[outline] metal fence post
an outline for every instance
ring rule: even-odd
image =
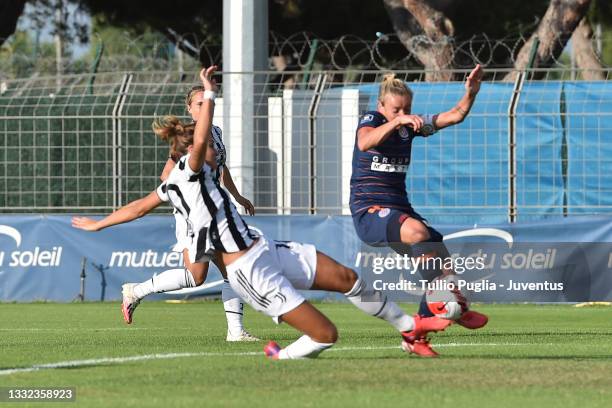
[[[512,223],[516,221],[517,212],[516,193],[516,111],[523,85],[525,76],[525,72],[523,71],[517,75],[508,108],[508,145],[509,149],[508,160],[508,221]]]
[[[122,139],[121,135],[122,129],[120,117],[124,104],[128,88],[132,78],[132,74],[125,74],[122,79],[112,113],[112,165],[113,209],[116,209],[122,205],[121,195],[122,191],[121,181],[122,183]]]
[[[316,196],[317,191],[316,152],[316,117],[323,90],[327,80],[327,73],[319,73],[317,77],[316,83],[313,95],[310,102],[308,111],[309,125],[308,129],[309,133],[309,160],[310,176],[309,191],[310,207],[309,214],[316,214],[317,203]]]

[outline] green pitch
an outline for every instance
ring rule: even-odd
[[[135,313],[135,323],[129,327],[123,323],[118,304],[0,304],[0,387],[76,387],[77,402],[51,406],[132,407],[198,407],[202,406],[287,407],[302,406],[441,407],[612,407],[612,308],[576,308],[569,306],[541,306],[525,305],[479,306],[491,319],[487,328],[472,332],[455,326],[435,336],[433,342],[443,357],[437,359],[419,359],[399,351],[399,335],[383,322],[364,315],[348,304],[321,304],[317,305],[339,326],[340,340],[336,346],[316,360],[274,362],[265,360],[262,351],[263,343],[225,343],[225,321],[220,302],[177,304],[144,302]],[[274,339],[285,346],[299,335],[286,325],[276,326],[263,315],[247,310],[244,322],[251,333],[263,339]],[[7,373],[9,369],[56,363],[63,367]],[[414,312],[415,305],[405,305]],[[11,404],[0,402],[0,408]],[[45,405],[30,402],[29,406]],[[13,406],[25,407],[25,402]]]

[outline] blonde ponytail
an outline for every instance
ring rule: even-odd
[[[182,124],[178,118],[178,117],[171,115],[155,118],[152,125],[152,128],[155,134],[165,141],[169,141],[173,138],[178,134],[182,134],[183,130],[184,130]]]
[[[387,94],[391,94],[401,96],[409,96],[411,99],[413,95],[411,90],[407,87],[403,81],[395,77],[395,73],[388,73],[384,75],[384,76],[380,86],[379,94],[378,98],[379,102],[383,102],[384,98]]]
[[[154,119],[152,126],[153,132],[163,140],[169,142],[170,146],[170,152],[169,156],[176,161],[183,155],[187,153],[187,147],[193,144],[193,136],[195,125],[193,124],[184,124],[178,117],[171,115],[164,116]]]

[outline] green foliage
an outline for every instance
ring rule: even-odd
[[[130,1],[118,0],[82,0],[82,4],[89,9],[92,14],[104,19],[110,24],[144,33],[147,29],[152,28],[160,32],[165,32],[168,27],[180,34],[193,34],[201,41],[210,41],[212,35],[220,39],[222,23],[222,0],[208,0],[202,1],[180,0],[161,2],[153,2],[146,0],[134,0]]]
[[[150,60],[171,61],[174,53],[173,43],[183,36],[193,44],[206,44],[207,50],[214,48],[212,58],[216,58],[221,41],[223,0],[152,2],[148,0],[64,0],[64,4],[72,4],[78,12],[92,14],[91,46],[86,56],[80,57],[74,69],[85,69],[92,63],[99,42],[104,44],[104,59],[120,54],[128,57],[125,65],[135,63],[134,69],[139,69],[138,58],[144,58],[144,64],[155,66]],[[269,29],[285,38],[302,31],[310,32],[315,36],[325,39],[332,39],[347,35],[355,36],[369,42],[374,41],[376,32],[393,33],[393,28],[382,0],[274,0],[269,2]],[[484,34],[491,39],[504,39],[504,46],[478,48],[478,41],[473,48],[482,60],[492,60],[491,66],[505,66],[509,64],[508,50],[514,49],[520,36],[527,38],[537,26],[551,0],[517,0],[495,1],[469,0],[433,1],[429,4],[439,8],[454,23],[456,43]],[[589,13],[590,22],[603,23],[606,36],[612,25],[612,2],[605,0],[593,0]],[[36,9],[30,16],[35,27],[53,18],[55,0],[28,0]],[[60,27],[68,41],[87,37],[79,20],[66,18],[64,26]],[[404,47],[381,44],[382,53],[389,60],[400,60],[407,55]],[[362,50],[363,44],[346,42],[346,53],[354,55]],[[316,55],[317,61],[325,64],[330,60],[325,47],[321,47]],[[358,56],[352,63],[355,68],[369,63],[369,55],[364,54],[361,61]],[[208,55],[193,55],[193,63],[210,63]],[[606,43],[604,61],[610,61],[608,47]],[[455,61],[460,66],[466,65],[467,61]],[[301,58],[306,58],[309,49],[305,49]],[[464,52],[459,52],[457,58],[461,59]],[[291,52],[291,47],[286,47],[285,52]],[[113,66],[102,66],[113,71]],[[342,59],[341,52],[334,57]]]
[[[26,31],[17,31],[10,39],[0,46],[0,71],[9,76],[16,77],[27,77],[47,66],[54,64],[55,52],[54,44],[47,42],[37,43],[35,39]]]
[[[588,18],[592,25],[597,24],[601,24],[602,28],[602,47],[601,60],[604,66],[612,66],[612,1],[606,0],[592,0],[591,6],[589,10]]]
[[[75,42],[86,43],[88,39],[87,24],[84,23],[85,17],[85,11],[82,7],[80,0],[26,0],[30,6],[29,11],[25,13],[30,23],[30,29],[37,32],[47,25],[52,21],[51,34],[61,33],[66,42],[71,43]],[[60,11],[59,22],[57,14],[58,9]]]
[[[592,23],[602,23],[606,25],[612,25],[612,3],[608,0],[592,0],[589,10],[588,15],[589,21]]]
[[[90,50],[90,57],[94,59],[96,51],[96,45],[100,43],[104,44],[104,53],[106,57],[131,55],[143,57],[162,58],[167,60],[171,58],[174,46],[159,32],[147,26],[141,27],[133,27],[115,26],[111,24],[103,16],[97,15],[92,20],[92,37],[94,41]]]

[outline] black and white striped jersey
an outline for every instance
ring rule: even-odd
[[[226,147],[225,147],[222,136],[222,130],[219,126],[213,125],[211,129],[211,134],[216,153],[216,159],[217,169],[213,173],[216,178],[219,179],[224,166],[226,165],[227,155]],[[181,156],[179,155],[172,155],[168,156],[176,163],[177,163]]]
[[[175,209],[187,220],[188,232],[196,246],[190,246],[190,258],[198,260],[215,250],[222,252],[231,253],[246,249],[251,245],[256,236],[248,227],[237,211],[226,190],[221,187],[213,169],[205,163],[198,173],[190,169],[188,162],[190,154],[182,157],[169,175],[166,181],[158,187],[157,193],[162,201],[170,202]],[[192,254],[193,249],[196,253]]]
[[[217,154],[216,155],[216,160],[217,168],[214,172],[215,178],[218,179],[220,178],[222,169],[226,164],[227,155],[226,148],[223,142],[222,135],[222,131],[220,127],[213,125],[211,130],[212,138]]]

